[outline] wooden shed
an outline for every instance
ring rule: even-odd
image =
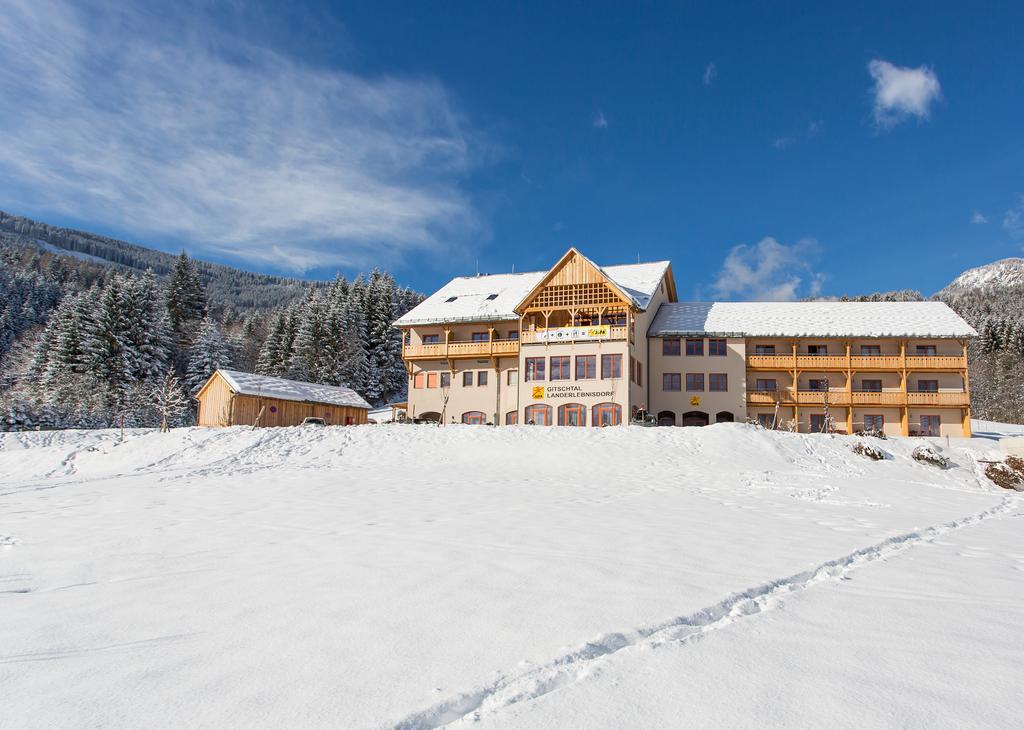
[[[355,425],[367,423],[370,404],[350,388],[315,384],[237,371],[218,369],[200,389],[195,396],[199,403],[198,422],[199,426],[229,426],[233,425],[286,426],[300,425],[306,417],[323,418],[328,425]]]

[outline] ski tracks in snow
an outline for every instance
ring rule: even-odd
[[[999,504],[991,508],[962,518],[895,536],[790,576],[770,581],[734,594],[715,604],[689,614],[622,632],[605,634],[545,664],[536,665],[516,674],[504,674],[488,684],[451,697],[406,717],[393,726],[397,730],[421,730],[441,727],[463,721],[474,721],[522,702],[533,700],[583,680],[599,671],[601,661],[621,651],[634,648],[654,648],[668,644],[684,645],[745,618],[777,607],[784,596],[802,591],[822,582],[843,580],[851,571],[868,564],[889,559],[920,543],[928,542],[944,534],[974,525],[984,520],[1003,515],[1021,502],[1017,497],[1004,497]]]

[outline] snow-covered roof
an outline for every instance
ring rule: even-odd
[[[238,371],[220,369],[216,371],[223,377],[233,391],[242,395],[257,396],[282,400],[327,404],[348,407],[371,409],[371,405],[352,389],[345,387],[316,384]]]
[[[396,321],[395,326],[408,326],[431,323],[515,320],[519,318],[514,309],[549,272],[487,275],[455,278]],[[638,308],[646,309],[669,265],[668,261],[660,262],[597,267],[632,299]]]
[[[648,331],[650,336],[666,336],[696,334],[712,334],[754,337],[924,337],[947,338],[976,336],[977,332],[943,302],[766,302],[666,303],[661,305]]]

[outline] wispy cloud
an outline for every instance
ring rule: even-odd
[[[987,224],[989,221],[988,217],[987,217],[979,211],[975,210],[972,216],[971,221],[972,224],[980,225]]]
[[[737,245],[728,252],[717,278],[712,287],[716,297],[726,299],[732,298],[759,301],[787,301],[807,296],[814,297],[819,295],[824,278],[823,274],[815,271],[813,265],[819,254],[819,246],[816,240],[809,238],[802,239],[790,245],[783,244],[772,237],[766,237],[754,245]]]
[[[602,129],[607,128],[609,124],[607,119],[603,113],[599,111],[595,116],[592,121],[592,126],[595,128]]]
[[[705,86],[711,86],[717,76],[717,68],[714,62],[709,62],[705,68],[702,79]]]
[[[776,149],[785,149],[795,144],[797,140],[792,137],[777,137],[772,142],[772,146]]]
[[[1015,204],[1009,209],[1005,213],[1002,224],[1004,229],[1014,238],[1024,238],[1024,193],[1017,196]]]
[[[408,251],[439,246],[439,240],[472,231],[479,223],[459,181],[473,166],[478,141],[443,86],[430,78],[373,77],[303,64],[273,49],[217,34],[197,8],[159,19],[143,10],[60,0],[0,0],[0,98],[17,102],[0,105],[0,196],[30,211],[54,212],[122,230],[186,241],[193,251],[212,252],[299,271],[399,258]]]
[[[926,66],[914,68],[897,66],[885,60],[875,59],[868,63],[869,72],[874,81],[873,98],[873,111],[875,124],[881,129],[888,129],[911,117],[916,117],[920,120],[928,119],[932,105],[941,97],[941,86],[934,72]]]

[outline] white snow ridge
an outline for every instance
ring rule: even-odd
[[[857,438],[769,432],[736,423],[702,428],[584,429],[393,426],[143,431],[44,432],[0,435],[0,727],[137,726],[426,728],[448,726],[594,728],[647,727],[1014,727],[1024,712],[1019,686],[1024,662],[1024,500],[987,482],[981,468],[999,452],[985,439],[933,443],[951,465],[942,470],[909,458],[919,438],[877,442],[889,456],[877,463],[852,452]]]

